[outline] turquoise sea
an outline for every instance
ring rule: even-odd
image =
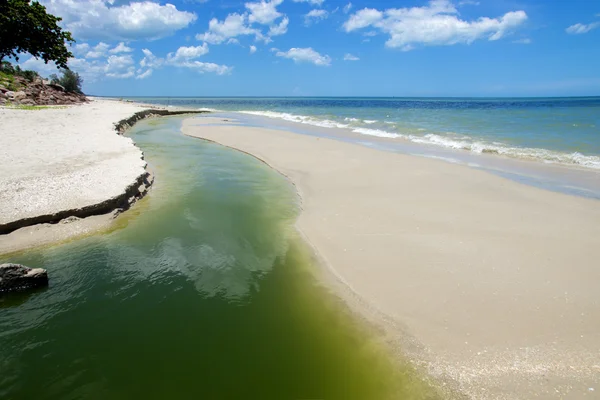
[[[132,100],[175,107],[187,107],[212,110],[219,116],[237,119],[241,124],[291,130],[295,132],[353,142],[378,149],[435,158],[488,171],[522,183],[569,194],[600,199],[600,97],[570,98],[299,98],[215,98],[193,97],[139,97]]]
[[[583,98],[493,98],[487,99],[459,98],[138,98],[145,102],[176,106],[196,107],[222,111],[234,111],[326,128],[342,128],[367,137],[381,137],[478,153],[489,153],[518,158],[570,165],[593,169],[600,169],[600,97]]]

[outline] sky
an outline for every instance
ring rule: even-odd
[[[62,18],[61,26],[72,33],[76,43],[69,48],[74,55],[68,66],[83,77],[86,94],[108,96],[456,96],[600,96],[600,0],[377,0],[373,1],[349,0],[172,0],[168,2],[152,0],[40,0],[50,13]],[[38,70],[44,77],[56,71],[55,66],[23,54],[18,61],[22,68]]]

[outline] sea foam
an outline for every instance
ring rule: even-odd
[[[349,129],[353,132],[364,135],[386,138],[407,140],[416,144],[430,145],[480,154],[494,154],[513,158],[531,160],[548,163],[553,163],[577,166],[594,169],[600,169],[600,157],[582,154],[578,152],[566,153],[546,149],[509,146],[495,141],[490,143],[471,137],[448,132],[443,134],[437,133],[425,133],[427,129],[419,128],[410,132],[390,132],[389,130],[368,128],[359,126],[363,124],[369,126],[380,122],[375,120],[362,120],[350,117],[343,118],[348,124],[312,116],[299,115],[269,111],[240,111],[241,113],[278,119],[321,127]],[[396,122],[388,121],[383,121],[382,126],[387,125],[386,129]]]

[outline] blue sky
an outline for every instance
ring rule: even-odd
[[[600,95],[600,1],[592,0],[435,0],[431,1],[249,0],[179,0],[170,2],[111,0],[40,0],[50,12],[63,18],[62,26],[72,32],[77,43],[72,49],[75,56],[68,65],[84,77],[84,91],[89,94],[115,96],[508,96]],[[21,67],[38,70],[45,76],[54,71],[54,67],[24,55],[20,60]]]

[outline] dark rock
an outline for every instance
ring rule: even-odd
[[[48,276],[46,270],[39,268],[34,269],[18,264],[6,263],[8,264],[0,264],[0,292],[10,292],[27,290],[48,285]]]

